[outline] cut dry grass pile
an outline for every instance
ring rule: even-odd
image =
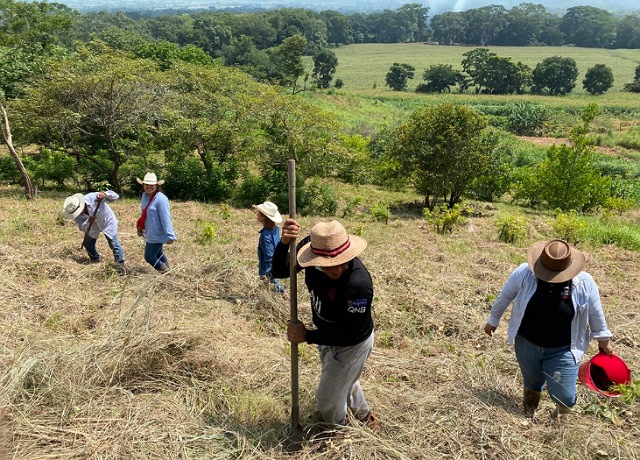
[[[361,383],[382,424],[376,432],[354,425],[332,435],[317,435],[297,454],[285,454],[290,405],[289,347],[284,332],[290,309],[286,301],[269,293],[257,280],[256,246],[258,229],[253,212],[196,203],[172,202],[172,213],[179,241],[166,249],[173,266],[169,274],[159,275],[143,262],[143,243],[133,230],[139,207],[138,200],[122,200],[112,205],[120,220],[120,236],[130,268],[123,277],[109,264],[110,254],[104,239],[97,244],[105,262],[89,265],[80,247],[81,235],[70,222],[59,222],[57,213],[65,196],[42,193],[34,203],[23,202],[18,191],[4,189],[0,191],[0,295],[4,302],[0,315],[0,391],[5,458],[28,459],[209,459],[248,458],[350,459],[491,458],[495,459],[638,458],[640,435],[638,410],[579,387],[579,402],[569,423],[560,427],[550,419],[551,402],[546,396],[534,422],[526,420],[519,408],[521,382],[512,349],[505,344],[506,322],[492,339],[481,332],[492,300],[513,268],[523,260],[527,243],[547,236],[549,225],[542,216],[530,215],[531,239],[521,247],[498,243],[494,226],[498,210],[488,206],[463,229],[450,236],[437,235],[408,209],[394,209],[395,217],[389,225],[372,221],[365,213],[343,221],[352,232],[357,226],[370,245],[361,257],[374,277],[376,334],[375,346]],[[640,368],[640,348],[638,254],[609,247],[588,249],[588,269],[598,281],[611,329],[616,333],[615,350],[634,369]],[[314,392],[319,370],[317,354],[312,346],[300,345],[300,415],[310,436],[316,432]],[[308,296],[300,278],[299,291],[300,318],[309,321]],[[203,222],[211,222],[217,231],[212,243],[199,244]],[[302,218],[303,232],[319,219]]]

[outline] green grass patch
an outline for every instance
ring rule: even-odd
[[[585,217],[585,221],[587,225],[584,231],[584,239],[592,243],[597,243],[597,245],[607,245],[612,244],[622,248],[636,251],[640,251],[640,226],[631,224],[620,223],[609,220],[604,220],[594,217]]]

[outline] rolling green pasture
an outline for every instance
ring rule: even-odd
[[[413,91],[422,78],[422,74],[429,66],[439,64],[451,64],[454,68],[462,70],[461,62],[464,58],[463,54],[478,47],[475,46],[452,46],[430,45],[418,43],[408,44],[362,44],[343,46],[333,50],[337,57],[339,63],[335,78],[341,78],[349,90],[370,90],[375,86],[379,89],[385,89],[385,76],[390,66],[395,62],[410,64],[416,68],[416,75],[409,85],[409,91]],[[615,50],[569,47],[486,47],[501,57],[509,57],[514,61],[520,61],[532,68],[547,57],[556,56],[575,58],[579,70],[578,83],[574,91],[575,97],[587,94],[582,88],[582,80],[587,69],[596,64],[604,64],[612,68],[615,80],[611,93],[620,92],[625,84],[633,81],[635,68],[640,64],[640,50]]]
[[[407,44],[361,44],[344,46],[334,49],[339,64],[334,79],[343,79],[344,88],[325,91],[308,91],[305,96],[344,122],[352,130],[366,135],[385,126],[393,126],[403,122],[410,113],[421,107],[449,102],[469,105],[486,114],[493,114],[504,111],[504,107],[515,102],[527,101],[546,105],[554,111],[554,123],[559,126],[556,136],[566,135],[566,127],[575,124],[577,116],[588,103],[594,102],[601,108],[601,114],[596,122],[598,132],[621,131],[640,123],[640,94],[621,91],[625,84],[633,81],[635,69],[640,63],[640,50],[614,50],[568,47],[487,47],[500,56],[523,62],[533,68],[545,58],[558,55],[575,59],[579,69],[578,79],[574,91],[568,96],[558,97],[527,94],[521,95],[480,95],[472,93],[418,94],[414,90],[422,80],[423,73],[430,65],[449,64],[460,70],[464,53],[477,47],[428,45],[420,43]],[[582,89],[582,80],[587,69],[598,63],[605,64],[612,68],[615,80],[613,88],[602,96],[591,96]],[[395,92],[386,87],[385,78],[387,71],[394,62],[407,63],[416,67],[415,79],[409,81],[408,90],[404,92]],[[310,58],[306,63],[309,69],[313,65]]]

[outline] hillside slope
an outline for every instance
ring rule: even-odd
[[[481,332],[491,303],[511,270],[524,260],[527,244],[551,235],[547,216],[529,213],[530,239],[520,247],[497,242],[494,223],[506,205],[477,205],[478,216],[452,235],[437,235],[423,223],[410,195],[394,194],[394,217],[389,225],[373,221],[365,211],[343,221],[349,231],[360,231],[370,244],[361,257],[374,276],[376,336],[374,351],[361,381],[382,425],[376,433],[355,424],[336,434],[310,440],[299,454],[287,455],[283,449],[289,418],[289,348],[284,332],[290,306],[264,289],[257,280],[256,246],[258,228],[252,210],[189,202],[171,202],[178,242],[166,249],[173,265],[170,272],[160,276],[143,262],[143,243],[133,229],[140,205],[137,199],[122,199],[112,206],[120,220],[120,236],[130,269],[122,276],[110,264],[105,240],[98,241],[105,263],[88,265],[80,248],[81,235],[70,222],[57,220],[64,194],[43,191],[34,202],[24,202],[18,189],[0,188],[0,298],[1,367],[0,386],[7,458],[24,459],[229,459],[437,459],[551,459],[636,458],[640,448],[640,415],[637,408],[579,387],[579,402],[570,421],[561,427],[550,419],[551,403],[546,395],[535,421],[527,421],[519,407],[521,382],[512,349],[505,344],[506,326],[504,322],[493,339]],[[634,370],[640,368],[639,254],[611,247],[585,248],[588,270],[599,284],[607,318],[615,335],[614,349]],[[317,353],[313,346],[300,346],[301,417],[308,431],[314,432],[314,392],[319,370]],[[301,319],[309,321],[308,296],[302,284],[298,285]],[[355,191],[373,204],[381,192],[364,186]],[[201,239],[204,223],[210,223],[217,232],[210,242]],[[304,233],[318,218],[301,218]]]

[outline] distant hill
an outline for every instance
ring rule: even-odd
[[[310,9],[319,11],[326,10],[336,10],[344,13],[381,11],[387,9],[396,9],[405,4],[413,3],[409,0],[369,0],[365,2],[358,0],[158,0],[151,2],[139,0],[64,0],[57,2],[67,5],[75,10],[84,12],[101,10],[108,11],[188,10],[207,10],[250,11],[290,7]],[[636,0],[547,0],[537,1],[531,1],[531,3],[544,5],[548,11],[562,13],[568,8],[575,6],[592,6],[614,12],[640,12],[640,6]],[[430,8],[430,16],[447,11],[460,11],[494,4],[503,5],[507,10],[524,2],[522,0],[432,0],[414,2]]]

